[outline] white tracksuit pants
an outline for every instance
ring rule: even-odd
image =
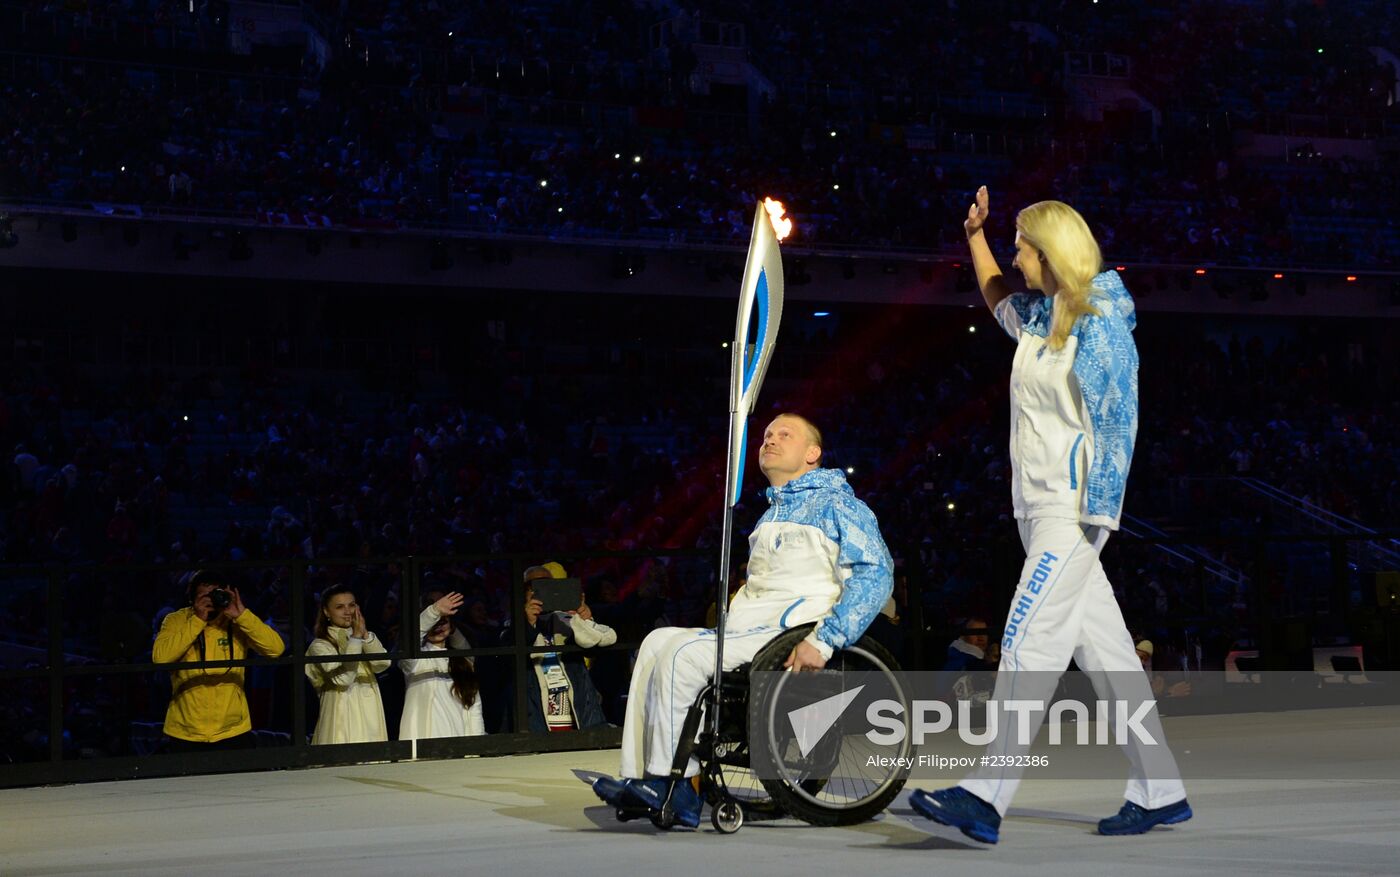
[[[699,693],[713,678],[716,653],[716,632],[707,629],[668,627],[654,630],[642,642],[632,674],[623,731],[620,774],[621,778],[640,778],[644,776],[665,776],[670,773],[686,714]],[[776,624],[736,629],[732,615],[725,633],[724,670],[729,671],[751,661],[760,650],[784,629]],[[698,762],[692,758],[684,775],[693,776],[699,772]]]
[[[1099,558],[1108,530],[1084,527],[1072,519],[1044,518],[1018,521],[1027,557],[1003,634],[1002,653],[993,701],[1026,700],[1049,702],[1071,658],[1091,678],[1099,700],[1151,701],[1150,686]],[[1165,743],[1148,748],[1129,732],[1124,750],[1131,764],[1125,799],[1147,809],[1159,808],[1187,797],[1174,759]],[[979,768],[959,785],[992,805],[1004,816],[1019,785],[1023,769],[1011,767]],[[1023,755],[1029,747],[1017,747],[1013,735],[1000,733],[986,755]],[[1155,706],[1141,725],[1154,740],[1165,741]],[[1034,740],[1045,714],[1033,714],[1029,739]]]

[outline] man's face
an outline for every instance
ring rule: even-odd
[[[196,587],[193,603],[194,610],[203,618],[207,618],[214,609],[210,595],[218,586],[212,583],[202,583]]]
[[[541,570],[527,575],[524,584],[524,592],[525,604],[528,606],[531,601],[536,599],[532,582],[538,580],[551,578],[550,574],[546,571]]]
[[[985,652],[989,643],[988,630],[985,623],[978,622],[974,622],[966,625],[963,638],[968,644],[977,647]]]
[[[820,456],[820,448],[813,443],[811,431],[803,421],[793,417],[781,416],[770,423],[765,431],[759,458],[760,468],[774,485],[781,484],[815,468]]]

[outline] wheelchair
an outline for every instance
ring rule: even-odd
[[[797,739],[785,715],[773,709],[792,674],[780,673],[789,654],[817,625],[810,623],[784,631],[757,653],[752,662],[721,674],[719,725],[713,721],[714,682],[704,688],[688,710],[670,775],[671,783],[692,782],[683,775],[692,756],[700,762],[699,793],[711,807],[711,825],[721,834],[732,834],[748,820],[775,819],[788,815],[816,826],[845,826],[865,822],[884,810],[902,789],[908,777],[912,744],[908,737],[887,754],[904,757],[872,770],[861,763],[868,753],[861,740],[828,733],[807,753],[793,754]],[[835,653],[821,672],[837,687],[847,672],[877,673],[908,715],[910,698],[897,676],[898,663],[880,643],[869,637]],[[760,773],[751,759],[750,702],[766,705],[768,713],[758,721],[769,739],[761,743],[779,756]],[[668,831],[676,822],[670,793],[659,811],[619,808],[615,815],[621,821],[648,817],[657,827]],[[768,688],[754,692],[755,679]]]

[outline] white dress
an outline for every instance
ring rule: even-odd
[[[449,672],[449,658],[426,656],[415,659],[401,659],[399,664],[406,677],[406,690],[399,735],[400,740],[485,735],[485,729],[480,693],[475,697],[471,707],[464,707],[452,690],[453,681]],[[419,631],[431,630],[441,616],[434,605],[429,605],[419,617]],[[444,646],[428,643],[425,639],[419,642],[423,652],[444,651]]]
[[[305,673],[319,695],[320,715],[311,740],[312,744],[382,742],[388,740],[382,700],[375,676],[389,668],[391,662],[387,659],[360,663],[322,663],[305,665]],[[346,629],[330,627],[326,633],[332,640],[314,638],[307,651],[307,656],[381,654],[386,650],[372,632],[363,639],[352,637]]]

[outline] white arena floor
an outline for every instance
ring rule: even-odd
[[[0,874],[263,875],[603,875],[892,875],[1037,875],[1400,874],[1400,780],[1393,760],[1400,745],[1400,708],[1376,707],[1353,712],[1351,724],[1374,727],[1373,746],[1337,745],[1329,710],[1272,715],[1269,736],[1252,742],[1317,761],[1309,773],[1347,779],[1187,779],[1194,820],[1139,837],[1105,838],[1092,833],[1095,820],[1118,809],[1121,782],[1028,781],[1003,824],[1001,844],[989,848],[913,815],[902,796],[879,820],[850,829],[823,829],[790,820],[749,824],[732,837],[715,834],[706,818],[700,831],[661,834],[644,822],[618,823],[573,771],[614,772],[615,750],[164,779],[0,791]],[[1175,747],[1190,748],[1193,736],[1211,734],[1210,717],[1168,719],[1167,732]]]

